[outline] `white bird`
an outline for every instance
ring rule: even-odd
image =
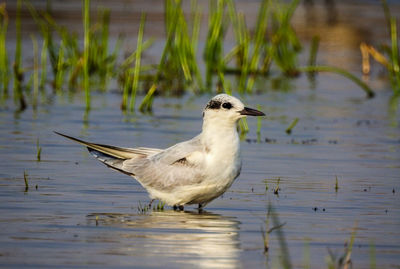
[[[200,210],[208,203],[221,195],[230,187],[235,179],[239,176],[241,169],[240,146],[237,125],[238,120],[246,116],[266,116],[263,112],[253,109],[244,106],[240,100],[226,94],[218,94],[210,100],[203,111],[203,121],[202,132],[190,140],[179,143],[166,149],[148,148],[141,147],[137,148],[124,148],[87,142],[61,133],[56,133],[86,146],[92,155],[109,167],[133,177],[147,190],[152,200],[157,199],[162,201],[169,205],[182,210],[185,204],[198,204]]]

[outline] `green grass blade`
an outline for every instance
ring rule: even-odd
[[[293,129],[297,124],[299,120],[300,119],[296,117],[288,127],[285,131],[287,134],[291,134]]]
[[[396,21],[395,17],[390,19],[391,47],[391,54],[392,68],[393,76],[392,74],[393,85],[394,91],[399,92],[400,90],[400,77],[399,56],[398,45],[397,28]]]
[[[109,34],[110,14],[110,10],[105,8],[102,12],[101,19],[102,17],[101,26],[101,35],[100,54],[99,65],[100,87],[104,92],[107,88],[107,84],[109,77],[109,69],[110,61],[108,61],[108,46]]]
[[[376,263],[376,251],[375,246],[373,242],[371,242],[370,245],[370,255],[369,253],[370,259],[370,269],[375,269],[377,268]]]
[[[254,46],[253,53],[249,65],[249,71],[251,72],[254,70],[258,69],[259,62],[261,54],[260,52],[265,44],[265,36],[267,28],[267,13],[269,2],[269,0],[263,0],[260,7],[258,16],[257,20],[256,31],[254,39],[253,38]],[[251,74],[247,82],[246,88],[246,92],[251,93],[255,82],[255,74]]]
[[[281,263],[282,267],[280,268],[288,269],[292,268],[289,251],[284,234],[281,228],[284,224],[280,223],[278,216],[273,207],[269,204],[268,209],[271,213],[271,216],[273,227],[278,227],[274,230],[276,230],[281,253],[280,255]]]
[[[240,138],[243,139],[244,139],[249,130],[248,124],[247,122],[247,118],[241,118],[238,123],[239,130],[240,134]]]
[[[133,68],[128,68],[130,69],[125,70],[124,74],[123,93],[122,97],[121,110],[125,111],[127,108],[129,93],[130,90],[132,85],[132,81],[133,73],[134,73]]]
[[[368,98],[373,98],[375,95],[375,93],[369,86],[354,75],[347,71],[341,68],[329,66],[306,66],[304,67],[298,67],[298,70],[304,72],[329,72],[336,73],[345,77],[351,80],[359,86],[366,93]]]
[[[38,98],[39,86],[39,74],[38,51],[38,46],[37,41],[34,35],[31,35],[31,37],[33,45],[33,62],[34,60],[33,67],[33,108],[36,109],[37,107]]]
[[[151,111],[153,99],[154,98],[154,94],[157,88],[157,85],[155,84],[154,83],[147,93],[142,102],[139,108],[140,111],[143,112],[147,112]]]
[[[218,72],[219,78],[222,85],[223,90],[226,94],[231,95],[232,95],[232,92],[230,82],[229,80],[225,80],[225,77],[223,72],[219,69]]]
[[[41,160],[41,153],[42,149],[39,144],[39,138],[37,138],[37,144],[36,142],[37,152],[37,161],[40,162]]]
[[[16,22],[16,48],[15,52],[14,69],[14,98],[16,101],[20,101],[20,110],[24,110],[26,105],[23,105],[26,103],[23,101],[22,88],[22,77],[21,60],[22,56],[21,49],[21,45],[22,41],[21,36],[21,12],[22,0],[17,0],[17,8],[16,19],[15,24]]]
[[[40,89],[44,89],[47,78],[47,55],[46,51],[48,50],[48,41],[46,37],[44,39],[42,48],[41,53],[41,74],[39,87]]]
[[[55,77],[55,87],[56,91],[58,91],[62,89],[64,78],[64,57],[65,49],[63,40],[61,40],[60,43],[58,55],[57,69]]]
[[[320,38],[319,36],[313,36],[311,41],[310,52],[310,53],[308,61],[308,65],[311,66],[315,66],[316,64],[317,54],[319,46]]]
[[[83,71],[83,75],[86,104],[86,108],[90,110],[90,100],[89,69],[89,65],[90,33],[90,0],[84,0],[83,16],[84,20],[83,25],[84,23],[84,50]]]
[[[391,25],[391,21],[392,15],[391,17],[390,9],[388,5],[386,0],[381,0],[381,1],[383,8],[384,12],[388,27],[390,30]]]
[[[23,174],[25,186],[25,191],[26,193],[29,189],[28,176],[28,175],[24,169],[24,174]]]
[[[0,79],[1,83],[0,88],[0,90],[2,86],[2,99],[7,99],[8,95],[9,75],[10,73],[7,53],[6,40],[8,25],[8,14],[6,10],[6,5],[7,4],[3,3],[1,4],[0,5]]]
[[[137,51],[135,50],[123,61],[119,67],[120,69],[124,69],[126,68],[134,62],[136,58],[136,55]],[[142,52],[149,48],[154,42],[154,39],[149,39],[142,43]],[[117,53],[112,53],[115,54]]]

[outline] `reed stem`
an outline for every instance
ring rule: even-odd
[[[84,15],[83,13],[84,21],[84,54],[83,67],[84,85],[86,104],[86,109],[90,109],[90,95],[89,68],[90,38],[90,0],[84,0]]]
[[[145,13],[142,13],[139,30],[137,41],[136,57],[135,61],[134,74],[132,88],[131,93],[130,106],[130,110],[133,111],[135,110],[135,106],[136,94],[138,87],[139,83],[139,79],[141,63],[141,58],[143,42],[143,35],[146,16]]]
[[[22,56],[21,49],[22,40],[21,39],[21,12],[22,0],[17,0],[16,26],[16,46],[14,66],[14,98],[16,102],[20,101],[20,110],[24,110],[26,106],[22,93],[22,76],[23,76],[21,68],[21,60]]]
[[[37,41],[34,35],[31,35],[31,37],[33,45],[33,62],[34,60],[33,67],[33,108],[36,109],[37,107],[38,98],[39,86],[39,74],[38,51],[38,46]]]
[[[8,97],[9,75],[10,73],[7,52],[6,41],[8,25],[8,14],[6,10],[6,5],[7,4],[3,3],[1,4],[0,5],[0,79],[1,83],[0,88],[0,90],[2,86],[2,99],[6,99]]]
[[[341,68],[330,66],[307,66],[303,67],[300,67],[296,68],[300,71],[305,72],[330,72],[339,74],[351,80],[363,89],[365,93],[366,93],[368,98],[373,98],[375,95],[375,93],[369,86],[354,75],[347,71]]]

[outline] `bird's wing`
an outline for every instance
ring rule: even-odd
[[[97,159],[109,167],[126,174],[134,177],[143,185],[164,191],[170,189],[183,185],[199,183],[203,178],[203,163],[202,159],[204,151],[198,136],[191,140],[177,144],[165,150],[150,148],[124,148],[88,142],[63,134],[56,132],[55,133],[70,139],[87,147],[90,153]]]
[[[188,185],[199,183],[204,179],[204,149],[198,136],[191,140],[177,144],[159,153],[148,158],[134,159],[125,160],[122,165],[121,169],[127,173],[134,174],[136,179],[143,185],[164,191],[167,191],[179,186]]]
[[[157,154],[150,157],[154,162],[158,162],[166,164],[173,164],[177,162],[182,162],[185,158],[187,162],[189,157],[194,154],[204,152],[204,148],[200,140],[200,136],[197,136],[192,139],[187,141],[176,144],[168,148]]]

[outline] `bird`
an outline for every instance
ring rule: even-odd
[[[55,133],[69,139],[86,146],[91,155],[108,167],[133,177],[146,189],[152,201],[156,199],[176,209],[183,210],[186,205],[198,204],[198,209],[201,210],[210,202],[223,194],[240,174],[242,165],[240,154],[240,141],[238,131],[238,120],[247,116],[266,116],[262,111],[247,107],[236,97],[225,94],[218,94],[209,100],[203,111],[203,120],[201,133],[191,139],[174,145],[165,149],[143,147],[131,148],[126,148],[89,142],[55,131]]]

